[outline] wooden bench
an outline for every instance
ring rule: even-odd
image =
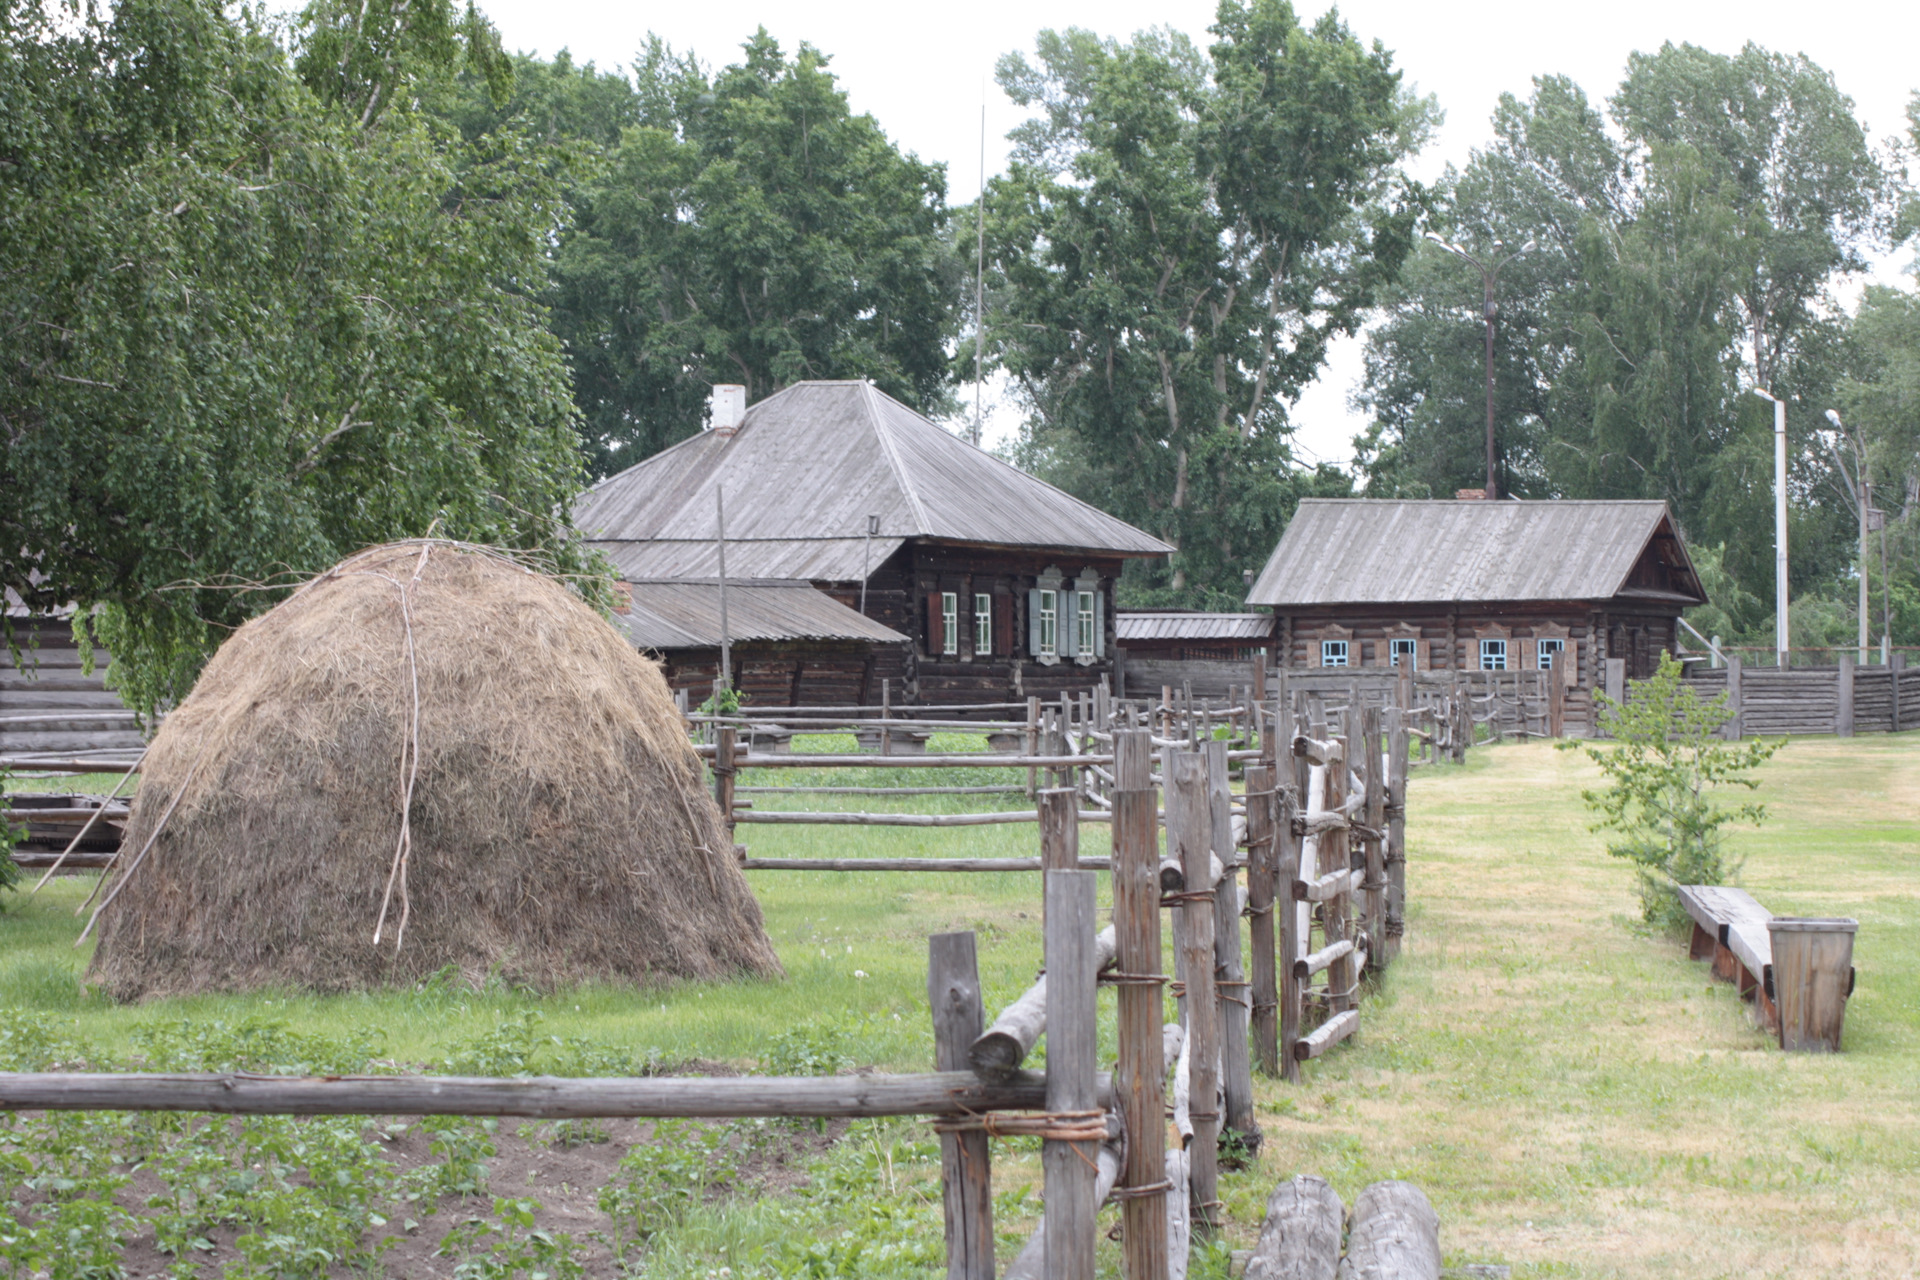
[[[1767,924],[1773,915],[1744,890],[1719,886],[1678,886],[1679,898],[1694,924],[1688,952],[1691,959],[1711,959],[1714,976],[1737,984],[1742,998],[1753,1002],[1755,1020],[1770,1031],[1778,1031],[1778,1015],[1773,996],[1771,942]]]

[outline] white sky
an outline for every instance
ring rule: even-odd
[[[987,110],[986,169],[996,173],[1005,161],[1004,135],[1021,116],[990,84],[994,59],[1011,49],[1030,49],[1037,30],[1078,25],[1121,38],[1152,25],[1184,29],[1204,46],[1215,5],[1209,0],[978,0],[964,6],[812,0],[774,4],[721,0],[675,5],[641,5],[605,0],[481,0],[509,48],[550,55],[563,48],[606,69],[634,61],[649,30],[714,66],[735,60],[740,43],[762,24],[789,52],[803,40],[827,53],[856,110],[870,112],[901,147],[947,165],[951,199],[971,201],[980,183],[980,123],[983,95]],[[1601,101],[1619,84],[1629,52],[1684,41],[1731,54],[1749,40],[1776,51],[1803,53],[1835,74],[1876,142],[1903,131],[1905,105],[1920,83],[1912,52],[1920,43],[1920,7],[1911,0],[1845,0],[1833,5],[1756,0],[1620,0],[1603,6],[1513,2],[1446,4],[1425,0],[1352,0],[1340,10],[1357,36],[1383,42],[1414,87],[1437,96],[1448,120],[1414,168],[1428,180],[1488,140],[1490,114],[1501,91],[1526,96],[1533,75],[1566,73]],[[1361,373],[1358,340],[1337,347],[1327,370],[1293,411],[1303,454],[1345,462],[1364,420],[1345,403]],[[1014,415],[1003,411],[988,423],[989,440],[1014,428]],[[1305,20],[1330,7],[1322,0],[1295,0]],[[1890,256],[1875,274],[1891,282],[1899,270]]]

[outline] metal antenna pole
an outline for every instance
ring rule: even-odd
[[[721,663],[721,678],[724,688],[731,689],[730,644],[730,634],[727,603],[727,576],[725,560],[725,533],[723,491],[716,485],[716,516],[719,586],[718,594],[721,631],[720,657]]]
[[[984,334],[984,181],[986,138],[986,107],[983,88],[983,100],[981,108],[980,151],[980,184],[977,211],[976,292],[976,367],[975,410],[971,441],[975,447],[980,447],[983,438],[982,417],[982,397]]]

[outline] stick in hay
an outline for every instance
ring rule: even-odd
[[[145,759],[149,747],[143,749],[140,755],[116,785],[98,810],[92,815],[29,893],[29,899],[37,894],[61,867],[104,812],[108,804],[119,795],[121,790],[131,778],[135,776],[140,765]]]
[[[401,616],[406,640],[411,692],[408,738],[402,745],[402,765],[405,777],[402,795],[400,832],[373,937],[374,946],[379,944],[396,882],[400,887],[401,915],[395,934],[396,951],[400,948],[410,916],[410,903],[406,883],[407,856],[410,851],[410,808],[418,771],[419,694],[417,657],[409,605],[409,592],[419,581],[433,546],[429,543],[422,546],[412,578],[405,586],[384,573],[371,574],[391,582],[400,593]]]
[[[109,907],[147,858],[187,790],[196,777],[211,745],[211,739],[204,744],[191,769],[171,799],[144,845],[113,888],[94,910],[73,945],[77,948],[85,941],[102,913]],[[76,916],[90,904],[94,895],[90,894],[76,911]],[[95,887],[95,895],[105,882],[105,877]]]

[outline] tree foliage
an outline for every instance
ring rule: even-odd
[[[911,405],[934,412],[944,403],[947,372],[945,344],[953,331],[962,275],[946,241],[945,171],[897,149],[870,115],[854,115],[824,56],[806,44],[790,59],[763,30],[744,45],[744,61],[713,74],[654,39],[634,71],[635,122],[607,154],[604,175],[576,191],[577,229],[564,240],[555,267],[554,326],[568,346],[594,475],[617,471],[700,429],[711,383],[744,383],[750,402],[799,379],[865,378]]]
[[[534,296],[545,286],[543,250],[564,215],[556,183],[512,132],[463,141],[414,109],[419,88],[468,64],[497,77],[497,48],[481,20],[440,0],[364,5],[322,0],[286,28],[208,0],[123,0],[108,12],[31,0],[0,0],[0,352],[0,582],[35,608],[78,603],[81,625],[97,616],[121,691],[141,710],[182,695],[219,637],[276,597],[231,589],[311,573],[365,544],[429,531],[538,551],[556,563],[580,567],[580,551],[560,517],[581,476],[565,367]]]
[[[1420,194],[1397,170],[1425,131],[1430,107],[1408,97],[1384,47],[1363,45],[1333,14],[1305,27],[1285,0],[1222,0],[1205,53],[1177,33],[1150,31],[1122,44],[1079,29],[1041,33],[1034,58],[1005,56],[996,73],[1005,92],[1036,117],[1015,131],[1011,171],[988,191],[989,253],[996,278],[986,322],[995,362],[1013,377],[1030,412],[1022,456],[1079,494],[1160,536],[1179,549],[1158,599],[1241,599],[1241,572],[1261,562],[1300,494],[1344,482],[1291,467],[1287,405],[1321,368],[1329,339],[1352,330],[1408,251]]]
[[[1673,44],[1634,58],[1604,113],[1565,77],[1538,78],[1528,100],[1504,96],[1494,117],[1495,141],[1439,186],[1438,221],[1454,236],[1480,246],[1535,244],[1502,274],[1496,366],[1501,463],[1508,490],[1524,497],[1650,497],[1667,499],[1694,544],[1720,547],[1730,580],[1749,596],[1771,592],[1772,547],[1752,532],[1769,526],[1772,410],[1751,387],[1802,398],[1792,413],[1795,581],[1817,589],[1848,571],[1845,509],[1833,500],[1820,409],[1850,358],[1832,293],[1888,228],[1894,185],[1830,74],[1808,61],[1748,46],[1732,57]],[[1436,496],[1479,481],[1482,436],[1480,276],[1436,246],[1422,245],[1389,300],[1387,319],[1370,338],[1365,397],[1374,421],[1360,448],[1370,492]]]
[[[1724,828],[1736,822],[1759,824],[1765,817],[1765,806],[1751,802],[1728,809],[1713,797],[1715,787],[1755,788],[1759,785],[1749,774],[1772,756],[1784,743],[1751,739],[1736,743],[1721,738],[1718,731],[1731,717],[1724,694],[1708,703],[1683,682],[1681,663],[1664,653],[1655,675],[1636,683],[1626,704],[1614,703],[1601,693],[1600,727],[1614,742],[1608,745],[1561,744],[1563,749],[1579,749],[1598,765],[1609,782],[1605,790],[1585,789],[1582,797],[1597,817],[1593,829],[1620,833],[1607,852],[1635,864],[1645,920],[1670,928],[1686,920],[1674,887],[1682,884],[1721,885],[1739,869],[1724,848]]]

